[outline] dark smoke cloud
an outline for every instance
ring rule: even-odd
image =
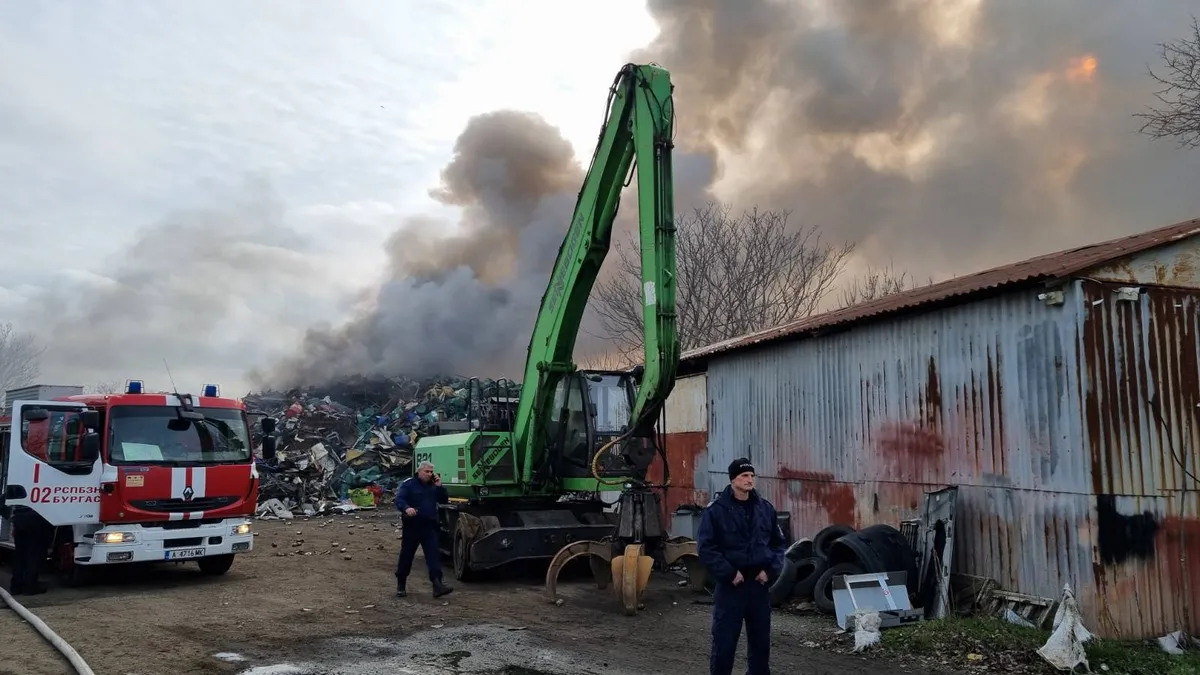
[[[672,71],[678,113],[675,188],[677,213],[715,196],[738,206],[792,210],[794,222],[820,226],[830,238],[854,241],[868,262],[890,262],[919,278],[964,273],[1046,251],[1154,227],[1197,215],[1194,177],[1200,169],[1200,157],[1138,135],[1133,114],[1153,99],[1145,66],[1186,21],[1191,0],[1164,0],[1155,3],[998,0],[845,0],[824,3],[762,0],[648,0],[662,33],[630,60],[661,63]],[[263,379],[275,385],[310,383],[347,375],[459,373],[519,375],[535,313],[582,179],[580,163],[557,131],[535,116],[505,110],[474,118],[461,136],[434,199],[464,209],[458,236],[438,237],[439,221],[410,218],[387,243],[390,279],[379,289],[372,307],[343,328],[310,329],[296,357],[278,365]],[[633,189],[624,196],[613,240],[637,227]],[[584,350],[604,348],[584,331]]]
[[[440,203],[461,207],[463,215],[453,236],[439,234],[449,224],[426,218],[413,218],[404,223],[387,242],[389,280],[381,286],[372,307],[341,328],[319,327],[308,330],[299,353],[258,378],[261,382],[282,386],[314,384],[349,375],[419,376],[444,373],[520,376],[533,321],[551,269],[568,226],[583,174],[572,148],[559,132],[537,115],[500,110],[473,118],[456,142],[453,159],[442,172],[442,184],[430,194]]]
[[[1145,66],[1156,58],[1156,43],[1175,37],[1195,7],[1194,0],[1133,3],[1118,0],[1043,2],[1015,0],[841,0],[822,3],[761,0],[648,0],[649,9],[662,28],[659,37],[633,60],[661,62],[674,75],[682,150],[710,155],[718,167],[716,191],[739,206],[792,209],[796,221],[817,225],[836,238],[859,242],[861,253],[879,263],[891,259],[920,278],[966,272],[1055,249],[1164,225],[1198,215],[1200,202],[1194,187],[1200,156],[1139,135],[1133,114],[1152,101]]]

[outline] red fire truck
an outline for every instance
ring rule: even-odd
[[[196,561],[204,573],[224,574],[237,554],[253,549],[251,522],[257,503],[258,480],[245,408],[239,400],[220,397],[217,385],[204,385],[202,395],[144,392],[142,381],[130,380],[121,394],[70,395],[44,400],[10,400],[11,416],[0,420],[0,507],[32,509],[56,528],[51,555],[67,583],[81,584],[98,565],[160,561]],[[274,419],[262,419],[264,453],[274,454]],[[12,549],[11,524],[0,520],[0,545]]]

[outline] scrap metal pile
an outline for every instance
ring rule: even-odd
[[[418,380],[403,377],[387,378],[364,378],[358,377],[323,387],[252,393],[243,398],[253,422],[266,415],[276,419],[277,450],[273,457],[256,457],[260,479],[259,518],[290,518],[296,515],[313,515],[333,511],[372,508],[391,495],[402,480],[411,475],[412,447],[421,436],[436,432],[440,422],[467,420],[471,380],[459,377],[443,377]],[[513,397],[519,393],[518,383],[503,383]],[[491,390],[498,385],[490,380],[478,380],[479,384]]]

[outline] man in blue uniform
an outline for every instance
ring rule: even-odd
[[[698,532],[697,543],[699,558],[715,582],[710,661],[710,675],[731,675],[743,623],[746,627],[748,654],[748,675],[770,675],[769,661],[771,621],[770,586],[782,571],[784,561],[785,539],[778,522],[775,508],[755,490],[755,469],[748,459],[740,458],[731,463],[728,469],[730,485],[704,510]]]
[[[394,504],[402,514],[402,543],[395,573],[397,580],[397,597],[407,596],[406,583],[418,547],[422,548],[435,598],[452,593],[453,589],[444,583],[442,577],[441,555],[438,542],[438,505],[450,502],[447,491],[441,484],[440,475],[435,475],[433,463],[423,461],[419,466],[416,475],[405,480],[398,489]]]

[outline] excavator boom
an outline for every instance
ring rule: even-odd
[[[544,429],[552,411],[558,379],[577,371],[572,359],[579,329],[592,289],[610,247],[611,234],[623,188],[632,166],[636,166],[642,276],[641,285],[645,335],[645,369],[630,419],[643,435],[649,434],[673,385],[679,356],[675,308],[675,263],[672,157],[674,112],[670,73],[656,66],[628,64],[621,69],[610,88],[605,124],[578,198],[569,229],[561,246],[532,333],[514,431],[514,443],[524,483],[532,481],[534,470],[545,460],[547,439],[539,430]]]

